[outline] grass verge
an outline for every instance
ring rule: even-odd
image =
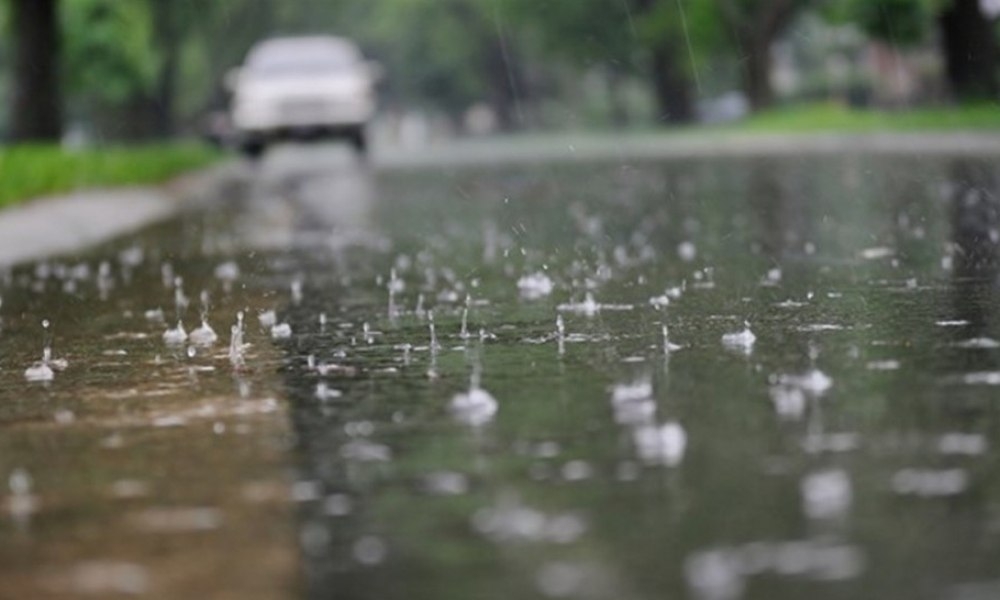
[[[851,132],[904,131],[985,130],[1000,130],[1000,104],[980,104],[964,106],[893,110],[853,109],[839,104],[827,103],[776,108],[752,116],[737,124],[722,127],[736,131],[785,133],[807,132]]]
[[[36,197],[70,191],[74,189],[160,183],[183,172],[205,166],[220,158],[221,154],[205,145],[192,144],[171,144],[77,150],[66,150],[57,146],[39,145],[20,145],[0,148],[0,207],[6,206]]]

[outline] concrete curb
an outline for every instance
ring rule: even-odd
[[[383,169],[412,168],[446,165],[461,166],[508,164],[529,164],[543,161],[556,163],[595,160],[690,159],[713,157],[794,157],[804,155],[858,154],[862,155],[937,156],[942,155],[1000,157],[1000,134],[989,132],[807,133],[797,134],[708,132],[701,133],[673,133],[515,136],[464,140],[429,146],[418,151],[388,149],[375,153],[375,165]]]
[[[0,266],[10,267],[23,262],[77,251],[167,218],[221,191],[225,184],[234,179],[238,166],[233,160],[218,165],[180,176],[162,185],[105,189],[91,189],[38,199],[3,210],[0,214]]]

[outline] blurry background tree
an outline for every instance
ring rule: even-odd
[[[455,130],[491,122],[500,130],[541,127],[637,126],[687,122],[710,115],[714,99],[740,97],[752,111],[801,98],[848,98],[854,105],[872,101],[883,106],[906,106],[944,100],[997,100],[997,24],[986,0],[373,0],[0,0],[0,92],[9,101],[2,103],[0,135],[15,140],[60,138],[63,110],[69,132],[87,139],[139,139],[196,131],[207,113],[225,108],[224,74],[238,64],[252,43],[270,35],[329,32],[358,39],[367,54],[384,64],[387,75],[381,96],[388,115],[426,114]]]
[[[11,0],[8,28],[15,33],[12,65],[13,75],[10,136],[17,141],[42,141],[59,139],[62,129],[62,101],[59,72],[60,42],[58,19],[57,0]]]

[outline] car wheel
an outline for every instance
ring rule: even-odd
[[[240,149],[242,154],[246,157],[252,160],[259,159],[264,153],[266,149],[266,145],[263,141],[257,140],[247,141],[242,143]]]
[[[349,140],[351,145],[358,154],[364,156],[367,154],[367,138],[363,128],[359,127],[351,131],[349,135]]]

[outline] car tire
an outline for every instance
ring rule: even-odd
[[[256,160],[262,157],[266,150],[266,145],[263,141],[257,140],[253,140],[249,141],[245,141],[240,145],[240,150],[243,155],[249,159]]]
[[[351,130],[348,136],[349,142],[359,156],[366,156],[368,148],[367,141],[367,137],[363,127],[358,127],[358,128]]]

